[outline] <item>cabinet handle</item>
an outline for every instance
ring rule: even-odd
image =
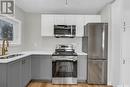
[[[123,59],[123,64],[125,64],[125,59]]]
[[[23,59],[22,64],[25,64],[26,62],[26,60],[24,60]]]
[[[126,30],[126,23],[124,22],[123,29],[124,33]]]

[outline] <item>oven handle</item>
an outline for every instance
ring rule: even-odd
[[[59,60],[63,61],[67,61],[65,60],[72,61],[77,61],[77,59],[73,59],[69,58],[71,59],[52,59],[52,61],[61,61]]]

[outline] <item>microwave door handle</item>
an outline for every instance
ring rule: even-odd
[[[73,30],[72,27],[71,25],[71,34],[71,36],[73,31],[72,30]]]

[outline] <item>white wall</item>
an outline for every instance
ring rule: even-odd
[[[25,40],[26,44],[25,49],[28,50],[41,50],[50,51],[54,51],[54,50],[56,46],[56,44],[73,44],[76,49],[76,50],[80,50],[81,52],[82,46],[82,38],[62,38],[46,37],[42,37],[41,34],[41,14],[27,13],[25,15],[25,20],[26,32],[24,32],[25,34],[26,39],[25,37],[26,42]]]
[[[122,28],[122,5],[123,7],[122,3],[123,4],[122,0],[116,0],[114,3],[106,7],[101,13],[102,17],[102,18],[103,23],[104,21],[109,23],[109,30],[110,28],[109,33],[109,54],[108,52],[109,56],[109,69],[108,69],[109,74],[108,81],[109,79],[109,84],[111,84],[115,87],[119,86],[120,84],[121,86],[121,37],[120,33]]]
[[[111,17],[112,21],[111,21],[112,23],[112,27],[111,25],[112,31],[112,71],[113,73],[112,78],[113,76],[112,82],[115,86],[117,85],[121,85],[121,34],[120,34],[122,27],[123,23],[122,25],[122,9],[123,3],[122,1],[124,0],[119,0],[115,1],[112,5],[112,12]]]
[[[22,42],[21,40],[22,44],[21,45],[13,46],[9,46],[9,53],[13,53],[22,51],[22,50],[24,46],[24,36],[25,36],[23,32],[24,32],[25,28],[24,27],[24,16],[25,12],[21,9],[17,7],[16,7],[15,11],[15,15],[16,19],[19,19],[22,23]]]
[[[129,36],[130,32],[129,31],[130,27],[129,29],[130,21],[130,0],[124,0],[124,1],[123,5],[124,3],[123,8],[123,20],[125,23],[126,31],[121,33],[122,35],[122,58],[123,60],[124,58],[125,62],[126,63],[122,64],[121,69],[121,78],[122,82],[124,85],[124,87],[129,87],[130,85],[130,73],[129,75],[130,70],[128,69],[130,65],[129,57],[130,59],[129,54],[129,43],[127,42],[130,42],[125,40],[129,40]]]

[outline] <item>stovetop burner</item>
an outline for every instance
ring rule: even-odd
[[[53,56],[77,56],[77,53],[69,52],[56,52],[51,55]]]
[[[55,51],[52,56],[77,56],[77,52],[76,54],[74,48],[73,50],[73,45],[57,45],[56,49],[55,50]]]

